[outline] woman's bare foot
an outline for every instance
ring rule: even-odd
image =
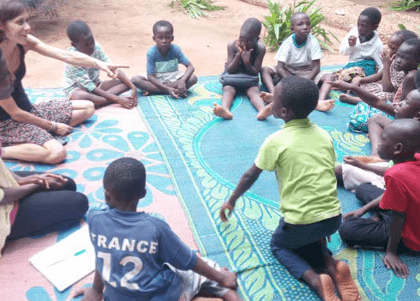
[[[257,119],[261,121],[265,120],[268,116],[272,115],[271,106],[273,105],[269,104],[263,108],[257,115]]]
[[[233,115],[227,110],[218,104],[217,103],[213,103],[214,108],[213,109],[214,115],[221,117],[225,119],[229,120],[233,118]]]
[[[273,94],[271,93],[265,92],[261,92],[259,95],[263,100],[265,103],[269,104],[273,102],[274,98]]]
[[[337,273],[334,278],[337,289],[343,301],[360,301],[361,299],[360,294],[359,296],[358,290],[354,281],[351,275],[349,266],[343,261],[338,261],[336,267]]]
[[[341,102],[352,104],[356,104],[360,102],[361,100],[361,99],[357,97],[351,96],[348,94],[340,94],[339,98]]]
[[[323,301],[341,301],[335,294],[334,289],[334,285],[332,280],[330,276],[326,274],[320,274],[320,279],[322,288],[323,296],[321,296]]]
[[[335,104],[335,100],[333,99],[329,99],[327,100],[320,100],[317,105],[316,110],[320,111],[325,112],[329,111],[334,108]]]

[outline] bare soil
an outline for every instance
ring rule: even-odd
[[[173,23],[175,30],[175,43],[180,45],[195,67],[197,76],[214,75],[222,72],[227,51],[226,47],[228,42],[238,37],[240,28],[245,18],[256,17],[264,21],[264,16],[269,15],[265,0],[218,0],[213,4],[224,6],[225,10],[209,12],[208,16],[198,19],[192,19],[178,7],[170,8],[170,0],[69,0],[60,7],[60,16],[55,18],[39,17],[32,22],[33,34],[48,44],[65,50],[70,44],[65,32],[66,26],[74,19],[84,20],[91,27],[96,41],[102,45],[112,61],[131,66],[124,72],[129,76],[146,73],[146,51],[153,44],[152,35],[152,26],[157,20],[166,19]],[[326,18],[325,28],[331,31],[340,41],[355,22],[361,10],[369,6],[379,6],[383,16],[379,29],[380,36],[385,43],[392,33],[399,29],[397,24],[402,23],[409,29],[418,32],[417,26],[420,22],[420,13],[412,12],[394,12],[382,7],[388,1],[374,0],[318,0],[316,5],[320,7]],[[28,87],[57,87],[61,85],[64,66],[62,62],[47,58],[30,51],[26,57],[27,73],[23,84]],[[346,62],[347,57],[338,54],[339,42],[334,41],[333,46],[334,52],[325,51],[321,65],[330,65]],[[273,52],[267,52],[263,65],[275,65]],[[293,4],[294,0],[282,0],[282,4],[287,5]],[[339,9],[344,10],[344,15],[337,14]]]

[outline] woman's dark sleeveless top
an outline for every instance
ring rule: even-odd
[[[25,54],[24,47],[18,43],[18,47],[20,52],[20,64],[18,68],[15,73],[14,90],[11,95],[14,100],[19,108],[26,111],[30,112],[32,107],[28,97],[22,85],[22,80],[26,73],[26,68],[24,60]],[[3,108],[0,107],[0,122],[11,118],[10,115],[5,112]]]

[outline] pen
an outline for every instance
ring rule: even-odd
[[[86,251],[86,249],[83,249],[73,254],[73,256],[78,256],[85,253]],[[49,267],[50,267],[67,259],[68,258],[62,258],[58,260],[49,265]]]

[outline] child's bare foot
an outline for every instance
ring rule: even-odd
[[[330,276],[326,274],[320,274],[320,277],[322,289],[323,293],[322,300],[327,301],[342,301],[335,295],[334,290],[334,285],[332,280]]]
[[[343,103],[355,104],[359,103],[361,101],[360,98],[352,96],[348,94],[341,94],[339,97],[340,101],[345,102]]]
[[[149,96],[150,94],[150,92],[148,91],[142,91],[142,95],[145,96]]]
[[[257,115],[257,119],[261,121],[265,120],[266,118],[272,114],[271,108],[271,104],[269,104],[263,108]]]
[[[338,261],[336,267],[337,273],[335,277],[336,286],[339,293],[343,301],[357,301],[361,300],[358,290],[354,281],[351,275],[349,266],[343,261]]]
[[[227,110],[218,104],[217,103],[213,103],[214,108],[213,109],[214,115],[221,117],[225,119],[229,120],[233,118],[233,115]]]
[[[333,99],[329,99],[327,100],[320,100],[317,105],[316,110],[320,111],[325,112],[329,111],[334,108],[335,104],[335,100]]]
[[[366,164],[371,163],[385,162],[384,160],[377,156],[369,156],[355,155],[357,156],[353,156],[353,158],[361,162]]]
[[[272,93],[264,92],[260,92],[259,96],[263,99],[264,102],[269,104],[273,102],[274,98],[273,94]]]

